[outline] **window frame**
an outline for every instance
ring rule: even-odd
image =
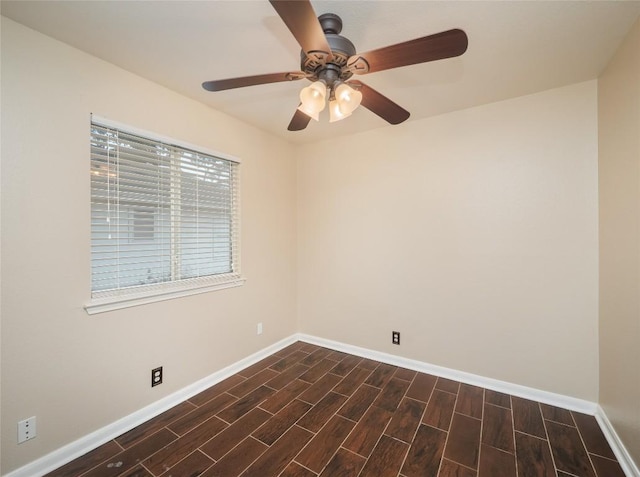
[[[235,157],[195,145],[123,124],[91,114],[89,136],[94,125],[105,128],[115,129],[123,133],[138,136],[165,145],[185,149],[233,163],[235,180],[233,180],[234,190],[231,196],[232,202],[232,218],[237,232],[228,239],[232,242],[231,257],[232,270],[227,273],[222,273],[194,278],[188,278],[101,291],[93,291],[93,285],[90,283],[91,298],[84,308],[89,315],[176,298],[239,286],[243,285],[246,279],[240,273],[240,159]],[[89,248],[93,248],[93,234],[91,235]],[[93,190],[90,186],[91,203],[93,203]],[[94,274],[90,265],[90,277]],[[91,160],[92,154],[90,150],[88,156]]]

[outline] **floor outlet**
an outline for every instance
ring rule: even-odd
[[[392,331],[392,344],[399,345],[400,345],[400,332],[396,331]]]
[[[151,386],[153,387],[158,385],[162,383],[163,377],[163,367],[159,367],[154,369],[151,371]]]
[[[33,416],[29,418],[18,422],[18,444],[20,444],[36,437],[36,418],[37,417]]]
[[[263,325],[261,322],[257,324],[257,335],[261,335],[263,332]]]

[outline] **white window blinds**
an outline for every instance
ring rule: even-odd
[[[93,298],[161,293],[173,290],[222,284],[239,279],[238,164],[233,161],[111,127],[92,120],[91,127],[91,273]]]

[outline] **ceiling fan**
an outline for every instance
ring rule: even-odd
[[[352,79],[353,75],[359,75],[458,56],[466,52],[468,41],[465,31],[454,29],[362,53],[357,53],[353,42],[340,35],[343,20],[337,15],[330,12],[317,17],[309,0],[268,0],[289,29],[302,48],[300,71],[267,74],[219,80],[207,81],[202,84],[203,88],[212,92],[263,84],[307,79],[313,82],[300,92],[300,104],[287,129],[291,131],[304,130],[312,118],[317,120],[319,112],[325,107],[328,97],[330,109],[330,121],[337,121],[350,115],[360,104],[391,124],[398,124],[408,119],[410,113],[388,98],[360,81]]]

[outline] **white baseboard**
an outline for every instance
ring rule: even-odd
[[[176,392],[102,428],[5,475],[4,477],[40,477],[56,469],[100,446],[195,395],[298,340],[297,335],[292,335],[257,352]]]
[[[39,477],[58,468],[143,423],[202,391],[298,340],[339,351],[414,370],[439,376],[505,393],[588,414],[595,415],[611,447],[628,477],[640,477],[637,466],[615,432],[605,413],[599,405],[592,402],[472,374],[343,343],[298,333],[277,342],[213,374],[123,418],[5,475],[4,477]]]
[[[632,458],[630,454],[620,439],[602,407],[598,404],[595,416],[620,465],[623,469],[627,477],[640,477],[640,470]]]
[[[439,366],[386,353],[371,350],[339,342],[299,333],[298,339],[302,341],[397,366],[450,379],[536,401],[591,415],[595,415],[597,404],[592,402],[498,380]]]

